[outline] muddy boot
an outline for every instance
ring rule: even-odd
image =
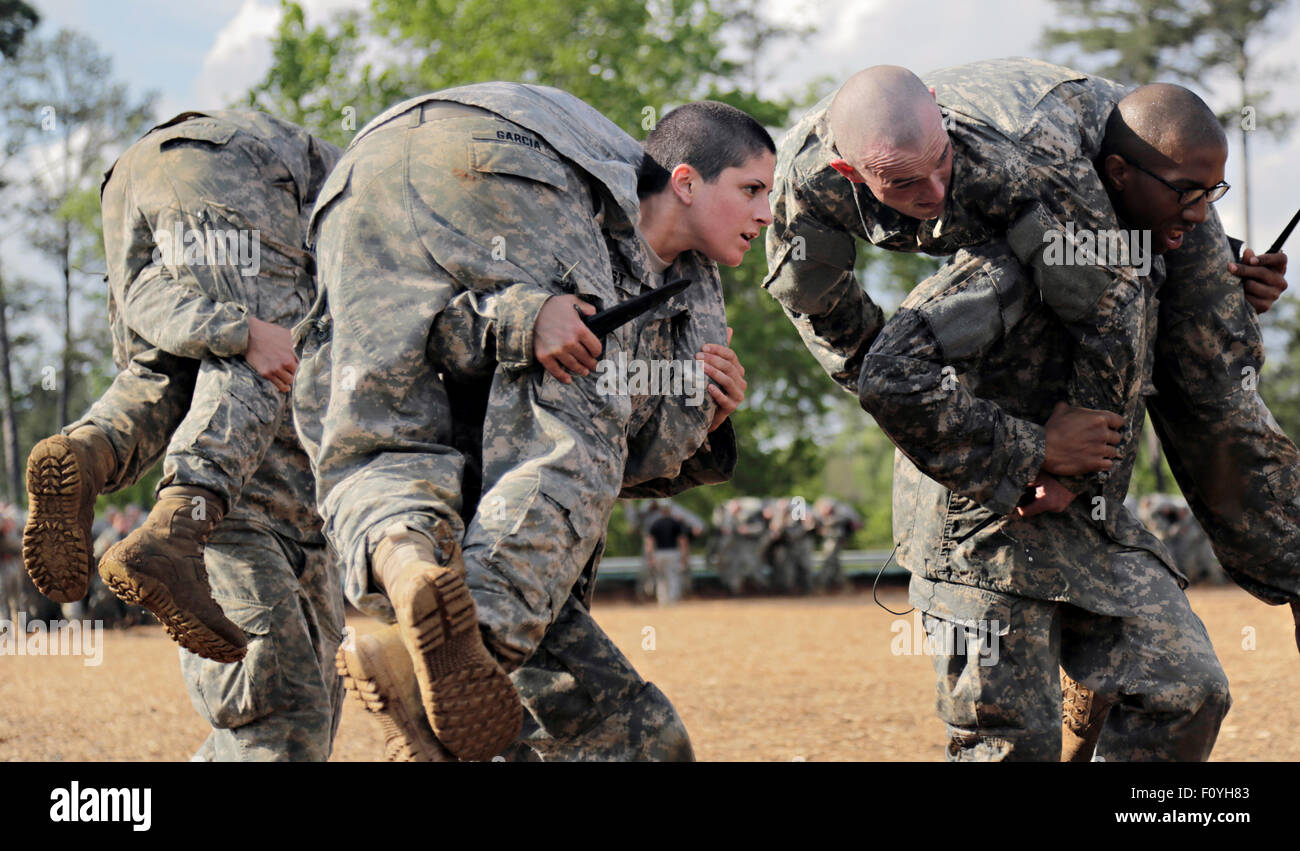
[[[1098,696],[1084,685],[1073,680],[1061,671],[1061,681],[1063,700],[1062,762],[1091,762],[1109,710],[1112,704]]]
[[[336,654],[336,666],[347,690],[359,700],[367,711],[374,714],[380,722],[385,736],[385,760],[397,762],[447,762],[456,760],[437,740],[424,712],[419,685],[411,658],[402,640],[399,627],[394,625],[372,634],[347,637]]]
[[[211,595],[203,557],[205,543],[225,512],[221,498],[206,489],[186,486],[164,487],[144,524],[106,552],[99,565],[100,576],[117,597],[130,604],[142,605],[154,614],[174,640],[193,653],[218,662],[235,662],[245,657],[247,640],[242,631],[226,617]]]
[[[29,516],[23,534],[23,555],[26,568],[37,589],[48,598],[59,603],[76,602],[86,596],[91,573],[94,569],[92,524],[96,499],[116,467],[116,455],[100,429],[85,425],[67,436],[57,435],[41,440],[30,453],[27,469]]]
[[[435,547],[429,536],[398,523],[389,529],[373,555],[375,579],[383,586],[395,610],[402,638],[415,668],[423,706],[438,740],[456,757],[463,760],[488,760],[514,743],[521,729],[523,708],[513,684],[484,644],[472,596],[463,579],[464,568],[458,547],[451,541],[444,547],[446,567],[439,564]]]

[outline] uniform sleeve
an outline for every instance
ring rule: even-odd
[[[1045,428],[1010,415],[993,403],[973,396],[955,376],[978,359],[981,350],[974,350],[963,360],[944,353],[923,312],[904,307],[886,324],[866,358],[859,388],[860,402],[903,453],[923,472],[954,492],[970,498],[998,515],[1009,513],[1017,505],[1027,484],[1039,473],[1045,454]],[[983,351],[996,340],[981,341]]]
[[[1154,378],[1158,393],[1151,401],[1150,412],[1170,467],[1222,565],[1242,587],[1271,604],[1300,599],[1300,451],[1278,425],[1257,390],[1265,355],[1256,314],[1245,300],[1240,279],[1226,271],[1231,259],[1218,216],[1212,212],[1209,220],[1189,233],[1182,248],[1166,255],[1167,281],[1160,293],[1160,322]]]
[[[856,252],[854,236],[846,230],[826,224],[816,216],[814,203],[803,194],[796,172],[777,174],[772,195],[773,224],[767,230],[766,245],[769,273],[763,285],[780,304],[812,354],[834,381],[847,391],[855,393],[863,359],[884,322],[883,311],[873,303],[853,273]]]
[[[187,358],[200,359],[210,356],[231,357],[242,355],[247,351],[249,340],[248,311],[243,305],[216,301],[206,296],[195,286],[177,277],[164,266],[147,266],[126,290],[122,308],[125,323],[142,337],[169,354]]]
[[[529,282],[517,282],[493,291],[465,291],[453,297],[435,320],[430,340],[430,355],[460,381],[489,379],[498,364],[508,369],[521,370],[536,364],[533,351],[534,329],[538,315],[552,293]]]
[[[655,498],[670,497],[695,487],[724,483],[733,477],[737,459],[736,434],[729,418],[709,435],[706,441],[683,463],[676,475],[643,480],[645,474],[639,459],[630,455],[626,469],[623,487],[619,498]]]

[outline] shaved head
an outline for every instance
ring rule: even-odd
[[[1128,224],[1151,233],[1153,254],[1162,254],[1181,246],[1186,233],[1208,218],[1210,193],[1227,187],[1222,181],[1228,151],[1226,136],[1214,112],[1196,95],[1182,86],[1160,83],[1140,87],[1120,101],[1110,114],[1097,165],[1117,215]]]
[[[1227,148],[1226,136],[1216,115],[1202,99],[1188,89],[1174,84],[1157,83],[1140,87],[1120,101],[1109,117],[1102,151],[1103,155],[1117,154],[1131,161],[1171,165],[1181,163],[1189,150],[1209,148]]]
[[[901,213],[923,220],[937,217],[942,212],[951,175],[951,148],[943,117],[932,93],[916,75],[902,67],[881,65],[865,69],[852,76],[835,95],[828,110],[827,119],[834,149],[829,165],[855,183],[865,183],[873,196],[881,203]]]
[[[828,111],[828,120],[837,149],[850,163],[870,162],[896,149],[913,150],[924,146],[937,127],[942,129],[942,116],[928,88],[914,73],[899,66],[881,65],[865,69],[851,76],[835,95]]]

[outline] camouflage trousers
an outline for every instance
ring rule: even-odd
[[[205,560],[213,595],[228,617],[249,636],[248,653],[242,661],[230,664],[217,663],[181,649],[181,668],[192,704],[214,729],[193,758],[197,761],[327,761],[341,715],[343,688],[333,662],[344,628],[344,603],[341,585],[326,546],[303,545],[254,522],[227,520],[216,531],[206,547]]]
[[[688,733],[671,702],[654,684],[644,681],[617,647],[592,619],[586,603],[573,594],[544,638],[540,648],[511,677],[528,712],[519,744],[504,755],[511,761],[694,761],[694,755]]]
[[[163,455],[163,474],[156,489],[176,484],[204,487],[222,497],[228,510],[236,505],[244,488],[261,464],[273,440],[287,397],[250,369],[243,359],[206,358],[201,361],[176,357],[153,347],[135,354],[106,391],[79,420],[63,429],[65,435],[84,425],[93,425],[107,437],[117,459],[117,468],[104,490],[111,493],[135,482]],[[247,403],[254,398],[257,412]],[[183,412],[179,422],[174,418],[177,411]]]
[[[937,682],[937,709],[950,734],[946,753],[949,761],[1059,761],[1062,753],[1060,668],[1102,698],[1115,702],[1096,748],[1097,759],[1108,761],[1203,761],[1208,759],[1230,704],[1228,684],[1205,629],[1173,577],[1160,563],[1143,553],[1140,567],[1164,578],[1151,583],[1138,615],[1119,617],[1099,615],[1065,603],[1039,600],[913,577],[911,600],[921,611]]]
[[[341,692],[333,661],[343,626],[343,597],[337,567],[326,546],[300,543],[244,517],[226,516],[205,548],[205,564],[214,597],[226,613],[251,639],[246,659],[236,664],[218,664],[181,650],[181,669],[195,708],[215,728],[195,758],[205,760],[327,760],[338,721]],[[126,487],[140,478],[165,450],[168,433],[182,434],[189,407],[199,398],[191,389],[209,376],[222,374],[232,361],[183,359],[152,349],[137,354],[84,420],[100,427],[112,442],[120,464],[112,488]],[[214,431],[205,440],[220,439]]]
[[[812,562],[811,545],[805,537],[793,539],[784,539],[776,541],[768,550],[767,558],[771,573],[771,584],[777,591],[788,592],[797,591],[806,592],[812,589]]]
[[[238,305],[261,320],[289,327],[301,318],[314,294],[309,257],[301,248],[300,217],[289,193],[272,190],[272,183],[288,176],[283,167],[269,162],[258,141],[238,132],[223,145],[171,146],[164,152],[149,136],[124,153],[105,187],[102,202],[106,223],[147,221],[155,232],[194,234],[241,231],[255,235],[259,246],[259,273],[247,275],[233,265],[185,266],[186,281],[171,279],[165,263],[148,266],[134,282],[111,281],[109,317],[118,376],[82,419],[65,429],[65,434],[82,425],[95,425],[108,436],[117,456],[118,470],[105,489],[110,492],[137,480],[157,459],[157,455],[140,454],[140,447],[157,444],[154,434],[170,435],[159,488],[174,484],[204,487],[222,496],[228,509],[234,507],[248,481],[259,467],[275,435],[288,396],[255,372],[242,356],[189,358],[164,351],[164,341],[147,339],[137,329],[144,323],[167,328],[168,316],[148,315],[157,305],[129,302],[131,288],[170,287],[218,302]],[[247,184],[265,183],[266,189],[257,193],[258,203],[236,211],[228,197],[230,175],[243,175]],[[143,238],[138,228],[125,237],[106,224],[105,240]],[[132,252],[152,247],[131,245]]]

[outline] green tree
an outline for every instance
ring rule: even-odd
[[[1073,47],[1080,63],[1102,75],[1136,85],[1172,78],[1196,84],[1221,71],[1231,74],[1238,89],[1219,116],[1227,129],[1237,131],[1242,169],[1240,188],[1246,242],[1252,245],[1249,174],[1251,133],[1258,129],[1280,136],[1293,124],[1294,116],[1285,112],[1268,112],[1268,102],[1274,93],[1265,85],[1279,76],[1279,70],[1260,68],[1255,60],[1259,46],[1273,33],[1271,23],[1291,0],[1053,0],[1073,26],[1055,27],[1045,31],[1042,42],[1049,48]]]
[[[73,314],[80,287],[95,272],[82,265],[97,252],[101,237],[98,221],[97,190],[110,153],[116,153],[143,130],[152,114],[152,96],[137,100],[111,78],[111,62],[88,37],[64,29],[49,40],[29,42],[21,58],[23,76],[15,96],[28,129],[36,133],[30,198],[25,208],[30,218],[28,232],[32,245],[54,263],[60,272],[62,341],[57,421],[64,424],[70,420],[72,394],[85,358],[78,353]]]
[[[0,58],[13,59],[28,33],[39,23],[39,16],[36,10],[23,0],[0,0]]]
[[[1065,18],[1066,26],[1047,28],[1041,41],[1047,49],[1070,48],[1066,61],[1094,69],[1099,75],[1134,85],[1146,84],[1171,76],[1186,79],[1195,75],[1187,56],[1187,46],[1194,34],[1194,14],[1186,0],[1052,0]]]
[[[1254,245],[1251,221],[1250,190],[1250,144],[1253,131],[1259,129],[1279,137],[1292,126],[1296,115],[1283,111],[1269,112],[1267,106],[1274,93],[1264,84],[1279,77],[1279,70],[1261,68],[1255,60],[1256,49],[1273,33],[1270,23],[1279,11],[1290,5],[1289,0],[1213,0],[1201,4],[1193,25],[1200,34],[1195,55],[1197,70],[1203,73],[1216,69],[1230,70],[1237,86],[1236,99],[1220,116],[1226,127],[1238,130],[1242,169],[1241,202],[1244,220],[1244,235],[1248,245]]]

